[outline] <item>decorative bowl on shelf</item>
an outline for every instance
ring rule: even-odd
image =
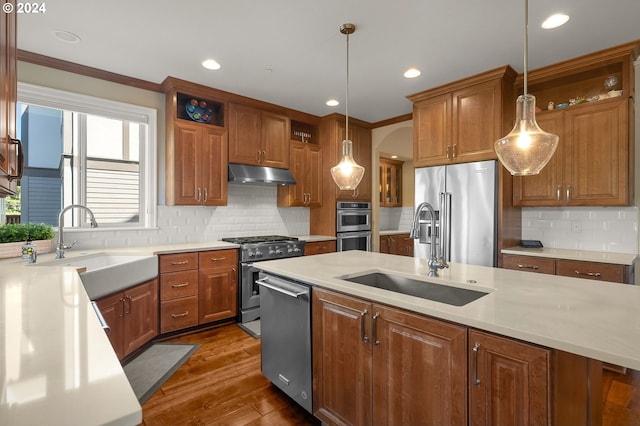
[[[186,112],[190,119],[197,122],[206,123],[210,122],[212,118],[213,114],[213,110],[209,107],[205,101],[200,101],[196,99],[191,99],[185,106]]]
[[[560,109],[565,108],[569,106],[569,103],[561,103],[555,106],[556,109]]]

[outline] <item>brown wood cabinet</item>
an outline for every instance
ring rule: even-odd
[[[513,126],[512,85],[517,73],[510,67],[506,66],[494,70],[409,96],[414,105],[413,111],[414,129],[414,166],[418,167],[485,160],[497,158],[494,149],[494,142]]]
[[[405,234],[385,235],[380,236],[380,253],[394,254],[413,257],[414,251],[414,240],[410,238],[408,233]]]
[[[306,242],[305,245],[304,255],[313,255],[327,253],[331,253],[336,251],[336,244],[337,244],[335,240],[329,240],[325,241]]]
[[[0,18],[0,57],[0,80],[2,84],[0,91],[0,197],[16,194],[17,182],[22,175],[23,163],[22,143],[16,139],[17,67],[17,13],[1,13]],[[12,0],[8,2],[15,6],[16,2]]]
[[[215,206],[227,204],[227,182],[228,178],[227,159],[227,133],[225,129],[208,125],[183,121],[174,123],[173,143],[171,143],[171,153],[168,148],[167,158],[172,171],[171,181],[167,185],[167,204],[174,205],[202,205]]]
[[[380,194],[380,207],[402,207],[402,169],[403,161],[384,158],[380,158],[379,162],[380,170],[380,186],[379,190]]]
[[[522,206],[590,206],[632,205],[633,201],[633,176],[634,158],[633,141],[635,116],[632,99],[634,91],[634,63],[639,51],[637,43],[630,43],[530,71],[528,77],[529,92],[536,96],[537,104],[545,110],[537,114],[537,122],[543,130],[560,135],[559,146],[550,163],[537,176],[514,177],[514,204]],[[622,91],[622,96],[609,98],[602,84],[610,76],[616,77],[619,82],[616,88]],[[549,101],[557,104],[566,103],[579,96],[589,101],[570,105],[566,108],[546,111]],[[522,75],[516,81],[517,91],[522,85]]]
[[[329,424],[369,425],[373,424],[466,424],[466,329],[455,325],[320,289],[313,289],[314,407],[316,417]],[[341,330],[337,334],[330,330]]]
[[[549,405],[551,389],[549,379],[551,364],[551,350],[474,330],[469,330],[469,337],[469,424],[474,426],[507,425],[538,425],[542,426],[550,424],[551,409]]]
[[[154,338],[158,335],[158,280],[154,279],[121,292],[107,296],[96,301],[97,305],[110,328],[109,339],[119,359],[122,359]]]
[[[280,168],[289,168],[289,160],[290,120],[287,116],[266,111],[245,105],[230,103],[228,107],[229,123],[229,162],[252,165],[259,165]]]
[[[517,270],[550,274],[570,277],[612,282],[617,283],[622,283],[633,284],[633,268],[629,265],[613,264],[601,262],[580,261],[521,255],[503,254],[503,268]]]
[[[630,156],[632,151],[629,141],[629,101],[626,97],[573,106],[566,109],[541,113],[537,120],[542,129],[560,135],[560,143],[552,160],[538,176],[514,177],[514,204],[521,206],[598,206],[627,205],[632,198],[629,178],[630,174]]]
[[[207,323],[224,319],[234,318],[237,314],[238,284],[238,251],[234,249],[199,252],[198,304],[199,324]]]
[[[284,206],[288,207],[301,206],[317,207],[322,205],[322,150],[320,146],[316,144],[300,142],[293,140],[290,143],[290,170],[296,180],[296,185],[279,186],[277,191],[278,199],[278,206]]]
[[[162,334],[216,321],[235,317],[237,313],[237,250],[233,249],[198,252],[191,252],[160,255],[161,300],[160,305],[160,328]]]
[[[339,190],[331,178],[330,182],[336,189],[336,200],[342,200],[371,201],[372,193],[372,147],[371,130],[372,129],[349,122],[349,137],[353,144],[353,155],[356,162],[365,168],[365,173],[359,185],[355,190],[345,191]],[[345,121],[337,120],[336,125],[338,147],[335,158],[329,169],[338,163],[342,157],[342,142],[345,138]]]

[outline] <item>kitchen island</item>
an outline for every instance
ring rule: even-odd
[[[439,277],[428,277],[426,260],[368,252],[351,251],[311,257],[260,262],[259,268],[268,273],[314,285],[312,293],[313,383],[313,414],[327,424],[465,424],[600,425],[602,421],[602,360],[634,369],[640,368],[640,324],[634,313],[640,299],[640,288],[493,268],[454,264],[448,269],[439,271]],[[436,287],[434,294],[454,288],[456,294],[472,291],[475,297],[462,301],[444,298],[443,303],[351,282],[370,280],[382,274],[395,280],[415,280],[413,288]]]

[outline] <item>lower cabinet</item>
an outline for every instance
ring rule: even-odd
[[[198,299],[199,325],[211,322],[235,317],[237,313],[238,293],[238,253],[236,249],[201,252],[199,256]]]
[[[314,255],[319,254],[336,252],[336,240],[327,240],[329,241],[324,241],[306,242],[305,245],[304,255]]]
[[[313,289],[314,404],[314,415],[325,423],[339,425],[400,424],[426,424],[458,425],[466,423],[466,328],[319,289]]]
[[[155,279],[95,301],[110,329],[109,339],[119,359],[123,358],[154,338],[158,335],[158,280]]]
[[[408,232],[404,234],[388,235],[380,236],[380,244],[379,249],[380,253],[394,254],[413,257],[414,251],[414,242],[412,238],[411,239]]]
[[[562,351],[554,350],[440,320],[315,287],[313,291],[312,321],[313,333],[313,397],[314,415],[326,425],[520,425],[541,426],[573,424],[599,425],[601,421],[602,363]]]

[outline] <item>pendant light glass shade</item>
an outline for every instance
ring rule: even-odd
[[[535,96],[527,94],[528,58],[528,0],[524,0],[524,80],[523,94],[518,97],[516,104],[516,117],[515,126],[509,134],[495,142],[494,149],[500,161],[512,175],[520,176],[535,175],[539,173],[549,161],[555,152],[559,140],[559,136],[543,131],[537,124],[535,118]]]
[[[516,124],[509,134],[495,142],[495,150],[500,161],[512,175],[522,176],[538,174],[550,160],[555,152],[559,141],[559,136],[543,131],[537,124],[535,118],[535,96],[528,94],[518,96],[516,107]]]
[[[365,172],[365,168],[357,163],[353,157],[353,144],[349,137],[348,95],[349,83],[349,35],[355,32],[355,25],[348,23],[340,26],[340,32],[347,36],[346,86],[345,109],[346,122],[345,127],[345,138],[342,143],[342,157],[339,163],[335,166],[331,168],[331,174],[334,181],[341,190],[355,190],[361,181]]]
[[[356,162],[353,157],[353,148],[352,141],[346,138],[342,143],[342,159],[337,165],[331,168],[331,174],[334,181],[341,190],[355,190],[363,178],[365,172],[365,168]]]

